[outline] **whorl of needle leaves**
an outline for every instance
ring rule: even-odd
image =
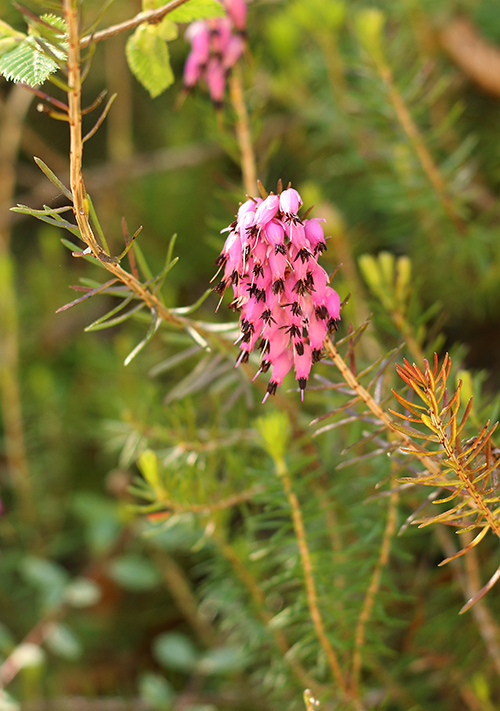
[[[478,434],[469,438],[463,437],[472,407],[471,398],[459,420],[461,381],[450,399],[447,387],[451,366],[451,359],[447,353],[440,367],[436,353],[433,368],[426,360],[423,372],[415,365],[405,360],[403,366],[397,366],[397,372],[423,404],[418,404],[393,391],[398,401],[410,414],[392,413],[406,422],[404,426],[393,424],[393,428],[407,437],[421,440],[425,443],[402,448],[403,453],[416,454],[421,459],[427,460],[427,471],[416,477],[407,477],[404,481],[438,487],[445,495],[433,500],[434,504],[446,506],[444,510],[433,516],[426,517],[417,521],[421,527],[437,522],[457,527],[458,534],[480,529],[474,539],[457,553],[441,563],[446,563],[466,553],[483,539],[490,529],[500,538],[500,522],[498,518],[500,497],[497,491],[496,473],[499,463],[491,438],[498,424],[491,425],[488,420]],[[415,428],[408,423],[423,426],[427,432]]]

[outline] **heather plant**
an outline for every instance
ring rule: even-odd
[[[272,4],[226,0],[143,0],[140,13],[132,3],[33,0],[29,8],[8,4],[0,28],[0,72],[6,79],[2,106],[0,203],[14,202],[16,160],[23,121],[42,184],[10,212],[30,234],[38,219],[37,245],[11,242],[10,224],[2,222],[0,247],[1,381],[4,452],[0,530],[6,549],[1,578],[0,709],[57,708],[223,709],[492,709],[498,705],[500,662],[496,549],[500,538],[495,380],[468,368],[463,344],[482,316],[490,341],[498,320],[497,173],[485,145],[495,145],[486,120],[477,140],[471,109],[460,105],[456,69],[436,51],[437,44],[480,86],[481,69],[460,48],[464,30],[453,1],[436,12],[423,2],[400,7],[314,0]],[[159,135],[170,147],[134,162],[119,93],[128,94],[145,141]],[[43,122],[55,147],[64,128],[70,142],[67,162],[30,128]],[[117,198],[108,185],[130,174],[145,181]],[[469,24],[479,50],[500,63],[500,54]],[[108,124],[109,172],[99,175],[103,144],[98,143]],[[44,319],[30,331],[18,327],[38,306]],[[102,60],[116,91],[104,104]],[[150,175],[160,163],[173,177],[157,185]],[[78,297],[62,305],[67,272]],[[16,287],[15,268],[32,289]],[[185,144],[202,133],[211,143]],[[39,112],[26,118],[33,96]],[[180,28],[192,48],[177,42]],[[195,165],[196,175],[187,180],[184,170]],[[86,344],[78,332],[85,317]]]

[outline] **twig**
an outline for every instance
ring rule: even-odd
[[[353,655],[351,683],[351,688],[354,695],[358,694],[358,688],[362,662],[362,652],[365,639],[366,626],[372,611],[376,594],[380,587],[381,577],[384,568],[388,563],[390,551],[391,541],[395,533],[397,516],[397,505],[399,497],[399,491],[393,486],[389,501],[386,524],[383,536],[378,560],[374,570],[372,576],[364,601],[361,613],[357,623],[354,638],[355,643]]]
[[[458,18],[447,23],[437,34],[442,46],[461,69],[486,92],[495,96],[500,97],[500,52],[498,45],[490,43],[482,36],[477,28],[468,19]]]
[[[257,614],[261,621],[272,636],[277,648],[281,653],[284,661],[288,664],[301,686],[318,690],[318,685],[303,668],[299,661],[289,654],[290,646],[282,629],[276,627],[270,624],[273,616],[267,609],[264,595],[257,582],[251,573],[238,556],[234,549],[217,530],[211,535],[223,555],[230,564],[238,578],[249,592]]]
[[[176,604],[186,620],[204,645],[209,648],[213,646],[217,640],[217,636],[216,632],[206,617],[200,614],[199,607],[185,573],[172,557],[165,552],[152,549],[152,555],[158,565],[167,588],[170,592]]]
[[[55,621],[61,616],[63,609],[60,607],[50,613],[43,619],[37,623],[25,637],[20,644],[15,647],[13,651],[0,666],[0,690],[5,688],[19,672],[22,667],[19,663],[19,650],[25,645],[32,645],[41,646],[52,629]]]
[[[249,119],[247,110],[243,94],[243,86],[241,70],[238,64],[232,70],[229,80],[231,101],[236,114],[236,132],[240,148],[243,183],[246,194],[250,196],[254,194],[257,184],[257,178],[255,156],[253,148]]]
[[[73,199],[73,210],[82,239],[90,249],[93,256],[100,260],[104,267],[113,274],[145,303],[151,309],[155,308],[160,319],[183,328],[186,320],[170,312],[157,296],[153,294],[132,275],[119,266],[116,261],[104,252],[97,242],[90,226],[89,217],[89,209],[82,172],[82,157],[83,153],[81,99],[80,48],[76,6],[74,0],[63,0],[64,15],[68,31],[68,84],[69,88],[68,97],[70,132],[70,186]]]
[[[413,120],[407,107],[394,81],[391,69],[382,57],[377,57],[375,63],[378,71],[387,88],[389,97],[401,125],[412,145],[423,169],[435,191],[445,211],[456,227],[459,233],[464,235],[468,228],[458,214],[447,192],[446,185],[427,147],[417,126]]]
[[[109,38],[133,29],[144,23],[156,23],[162,20],[166,15],[187,2],[189,0],[170,0],[172,1],[157,9],[141,12],[129,20],[123,22],[109,27],[96,33],[85,36],[80,41],[80,47],[85,48],[91,44],[103,41]]]
[[[303,572],[309,610],[316,635],[324,651],[335,682],[346,698],[350,700],[355,708],[360,711],[364,708],[358,698],[353,696],[348,687],[340,666],[337,655],[328,638],[318,603],[318,599],[311,557],[307,541],[301,508],[297,497],[292,487],[290,475],[284,462],[276,468],[291,510],[293,525],[298,545]]]
[[[21,519],[27,524],[33,526],[36,516],[36,512],[24,437],[19,368],[19,331],[14,269],[14,265],[10,251],[10,232],[8,224],[0,225],[0,336],[1,340],[0,355],[0,401],[4,433],[7,468],[16,497]],[[0,143],[0,205],[12,202],[15,185],[15,176],[14,167],[21,140],[24,117],[31,103],[32,95],[24,91],[22,87],[15,86],[1,108]]]
[[[395,436],[399,438],[405,446],[412,448],[412,452],[424,465],[428,471],[436,475],[440,473],[439,465],[424,453],[418,452],[418,447],[409,436],[406,436],[399,431],[393,430],[393,420],[375,401],[368,391],[362,386],[342,358],[337,349],[330,339],[326,338],[324,345],[326,351],[333,361],[347,384],[365,404],[377,418],[382,423],[389,429],[393,431]]]
[[[172,513],[179,514],[190,513],[202,515],[209,515],[213,513],[231,508],[245,502],[251,501],[256,495],[264,490],[264,485],[256,486],[251,489],[232,495],[226,498],[212,503],[198,504],[189,504],[183,505],[168,499],[159,498],[157,504],[168,510],[164,511],[154,512],[148,515],[149,520],[157,522],[169,517]]]
[[[498,674],[500,675],[500,631],[499,627],[484,599],[480,599],[472,606],[471,611],[477,624],[486,648]],[[477,557],[477,551],[473,547],[464,558],[465,577],[464,584],[464,595],[467,600],[475,596],[482,587],[480,580],[479,567]],[[469,544],[472,539],[472,534],[468,532],[461,535]]]

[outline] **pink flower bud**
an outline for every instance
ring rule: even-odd
[[[237,30],[244,32],[246,27],[247,11],[247,5],[245,0],[224,0],[225,7],[230,18]]]
[[[217,107],[221,106],[223,102],[225,90],[225,72],[220,61],[217,58],[213,57],[209,60],[206,71],[206,80],[209,91],[210,98]]]
[[[265,225],[263,229],[264,233],[264,238],[267,240],[269,244],[273,246],[275,251],[281,251],[284,255],[285,251],[284,240],[285,242],[285,234],[282,224],[274,219]]]
[[[287,349],[282,352],[279,356],[272,364],[272,375],[267,388],[267,391],[262,402],[264,403],[267,399],[269,395],[274,395],[277,389],[282,383],[284,379],[293,366],[293,357],[291,351]]]
[[[232,35],[229,39],[224,49],[222,56],[222,60],[223,66],[227,69],[231,69],[242,55],[244,50],[244,41],[240,35]]]
[[[196,57],[197,62],[201,64],[206,64],[209,57],[209,46],[210,34],[209,29],[206,23],[202,21],[197,21],[190,24],[185,33],[185,37],[191,44],[192,48],[192,52]]]
[[[261,228],[268,224],[275,216],[279,208],[279,197],[276,195],[270,194],[259,206],[256,212],[255,223]]]
[[[311,346],[305,342],[302,354],[295,350],[293,358],[294,362],[294,367],[296,375],[296,380],[298,381],[301,392],[301,399],[303,402],[304,392],[309,376],[312,364],[312,355]]]
[[[281,193],[280,198],[280,208],[283,213],[288,216],[293,215],[297,215],[299,209],[302,204],[302,200],[300,194],[296,190],[292,188],[288,188]]]
[[[312,351],[312,361],[316,362],[320,360],[324,341],[327,334],[327,328],[325,322],[312,317],[310,320],[308,327],[308,333],[309,341]]]
[[[329,315],[329,318],[339,322],[340,319],[340,298],[337,292],[330,287],[327,287],[327,296],[325,302]]]
[[[184,84],[187,88],[192,88],[199,80],[202,74],[203,64],[199,62],[198,58],[194,53],[190,53],[186,61],[184,68],[183,80]]]
[[[320,253],[326,250],[326,242],[323,229],[319,223],[321,221],[325,221],[324,219],[312,218],[304,221],[304,227],[306,236],[313,250],[314,254]]]
[[[218,56],[218,58],[222,58],[227,46],[232,33],[232,25],[230,20],[227,16],[222,18],[217,18],[210,21],[210,51],[212,55]]]
[[[256,210],[259,203],[252,199],[248,199],[243,203],[239,207],[237,215],[238,222],[243,219],[244,215],[248,212],[255,213]]]

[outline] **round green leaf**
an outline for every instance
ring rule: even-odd
[[[153,99],[161,94],[175,79],[170,65],[169,50],[166,42],[160,37],[158,26],[145,24],[139,26],[129,38],[126,45],[126,56],[131,72],[150,94]]]
[[[153,652],[156,659],[162,666],[171,669],[188,672],[192,671],[197,664],[199,656],[197,651],[188,637],[182,634],[176,633],[166,633],[160,635],[154,640],[153,647]]]
[[[161,581],[161,577],[157,568],[152,562],[137,555],[125,555],[112,561],[109,566],[108,573],[118,584],[127,589],[138,592],[149,590],[157,586]]]

